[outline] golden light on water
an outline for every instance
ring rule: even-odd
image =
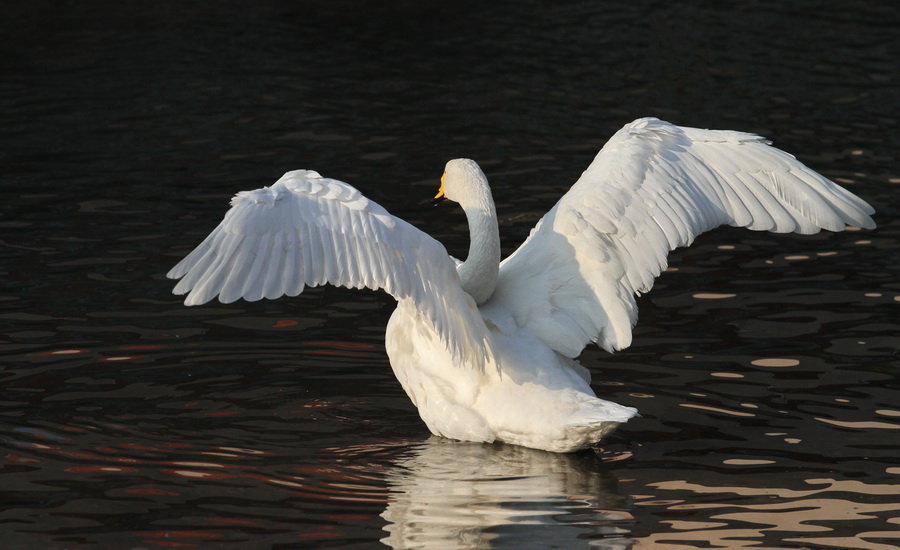
[[[895,430],[900,429],[900,424],[896,424],[876,421],[843,421],[819,417],[815,417],[815,420],[829,424],[846,428],[859,429],[880,429]]]
[[[779,358],[764,358],[762,359],[758,359],[751,361],[751,364],[757,366],[779,368],[790,367],[799,365],[800,361],[795,359]]]
[[[870,484],[854,480],[837,480],[829,478],[811,478],[803,481],[812,488],[805,491],[774,486],[720,486],[683,480],[675,480],[652,483],[643,489],[656,490],[656,494],[642,494],[634,501],[637,507],[663,508],[671,513],[690,514],[691,519],[666,521],[670,529],[637,538],[633,548],[642,550],[708,548],[725,548],[782,549],[782,544],[771,546],[765,543],[776,533],[791,533],[780,541],[845,549],[886,550],[897,547],[877,540],[900,540],[900,530],[892,530],[889,525],[899,523],[897,516],[889,517],[881,530],[865,530],[865,521],[896,513],[900,508],[897,502],[880,503],[868,500],[880,496],[900,495],[900,485]],[[751,467],[775,464],[774,459],[724,459],[723,464]],[[686,492],[702,498],[696,502],[666,498],[668,492],[682,496]],[[746,502],[748,498],[771,498],[773,503]],[[851,536],[854,523],[864,528]],[[839,495],[855,495],[865,497],[848,500]],[[833,532],[837,526],[846,526],[839,534]],[[900,468],[888,468],[895,473],[900,474]]]
[[[683,403],[678,405],[682,407],[704,410],[711,412],[724,414],[733,416],[748,417],[752,417],[756,415],[750,413],[744,412],[734,411],[722,408],[695,404]]]

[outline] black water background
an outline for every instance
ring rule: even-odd
[[[898,254],[898,9],[890,3],[476,3],[182,3],[38,2],[3,6],[0,72],[0,333],[3,339],[2,434],[7,457],[0,486],[9,496],[0,520],[17,547],[92,544],[133,546],[135,532],[196,531],[199,517],[246,519],[250,507],[256,526],[236,526],[217,542],[369,544],[382,536],[381,505],[314,498],[329,482],[324,469],[357,443],[390,449],[366,454],[371,473],[385,470],[428,435],[385,364],[381,340],[391,301],[386,296],[326,289],[295,300],[182,308],[162,274],[216,224],[233,192],[270,183],[288,169],[310,168],[354,184],[379,203],[442,240],[455,255],[464,255],[467,240],[462,213],[426,207],[446,159],[465,155],[479,160],[491,179],[503,225],[504,251],[512,250],[619,126],[639,116],[652,115],[685,125],[746,130],[764,135],[876,205],[879,230],[792,238],[722,229],[671,258],[680,271],[666,274],[642,304],[634,347],[610,359],[595,350],[584,356],[596,379],[625,384],[599,387],[614,400],[641,408],[646,418],[623,430],[607,451],[633,454],[614,474],[647,486],[683,470],[685,479],[719,478],[728,453],[782,457],[763,477],[783,486],[816,476],[889,483],[898,448],[895,430],[842,430],[815,418],[865,422],[897,404]],[[229,459],[267,479],[287,480],[298,466],[313,469],[308,493],[274,495],[261,480],[177,483],[179,465],[222,447],[259,450],[257,463]],[[645,537],[665,527],[667,508],[630,507],[627,481],[617,505],[638,517],[621,536]],[[747,421],[681,407],[692,393],[700,406],[735,408],[749,400],[766,411]],[[802,357],[800,368],[788,371],[756,369],[752,358]],[[769,445],[762,432],[788,432],[811,447]],[[78,470],[118,463],[123,458],[144,464],[131,472]],[[697,301],[694,292],[736,293],[736,300]],[[181,496],[126,493],[135,488],[160,488]],[[370,489],[383,501],[387,487],[376,475]],[[708,376],[717,370],[742,374],[741,380]]]

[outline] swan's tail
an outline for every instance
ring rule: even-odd
[[[639,415],[637,409],[597,398],[593,398],[585,402],[580,414],[564,427],[565,437],[562,439],[571,445],[570,451],[574,451],[586,448],[601,441],[609,436],[622,424]]]

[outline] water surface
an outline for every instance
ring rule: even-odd
[[[301,547],[556,548],[894,548],[900,538],[900,383],[900,268],[898,201],[900,10],[886,3],[565,3],[272,3],[252,8],[229,2],[212,5],[37,2],[3,8],[0,65],[0,213],[0,491],[0,529],[7,548]],[[601,396],[640,409],[641,415],[592,452],[557,455],[510,446],[466,444],[431,437],[389,369],[381,340],[393,300],[382,294],[316,288],[295,299],[184,308],[162,275],[216,225],[233,193],[271,183],[288,169],[310,168],[354,184],[375,201],[438,238],[457,256],[466,253],[466,226],[461,211],[429,207],[445,160],[463,155],[478,160],[493,183],[505,252],[512,251],[618,127],[645,114],[695,126],[758,132],[877,206],[879,229],[800,237],[722,229],[675,253],[652,293],[643,297],[633,346],[613,356],[590,347],[582,357]]]

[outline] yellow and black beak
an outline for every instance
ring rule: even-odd
[[[441,176],[441,184],[439,188],[438,192],[433,199],[433,205],[437,205],[447,199],[444,193],[444,184],[445,174]]]

